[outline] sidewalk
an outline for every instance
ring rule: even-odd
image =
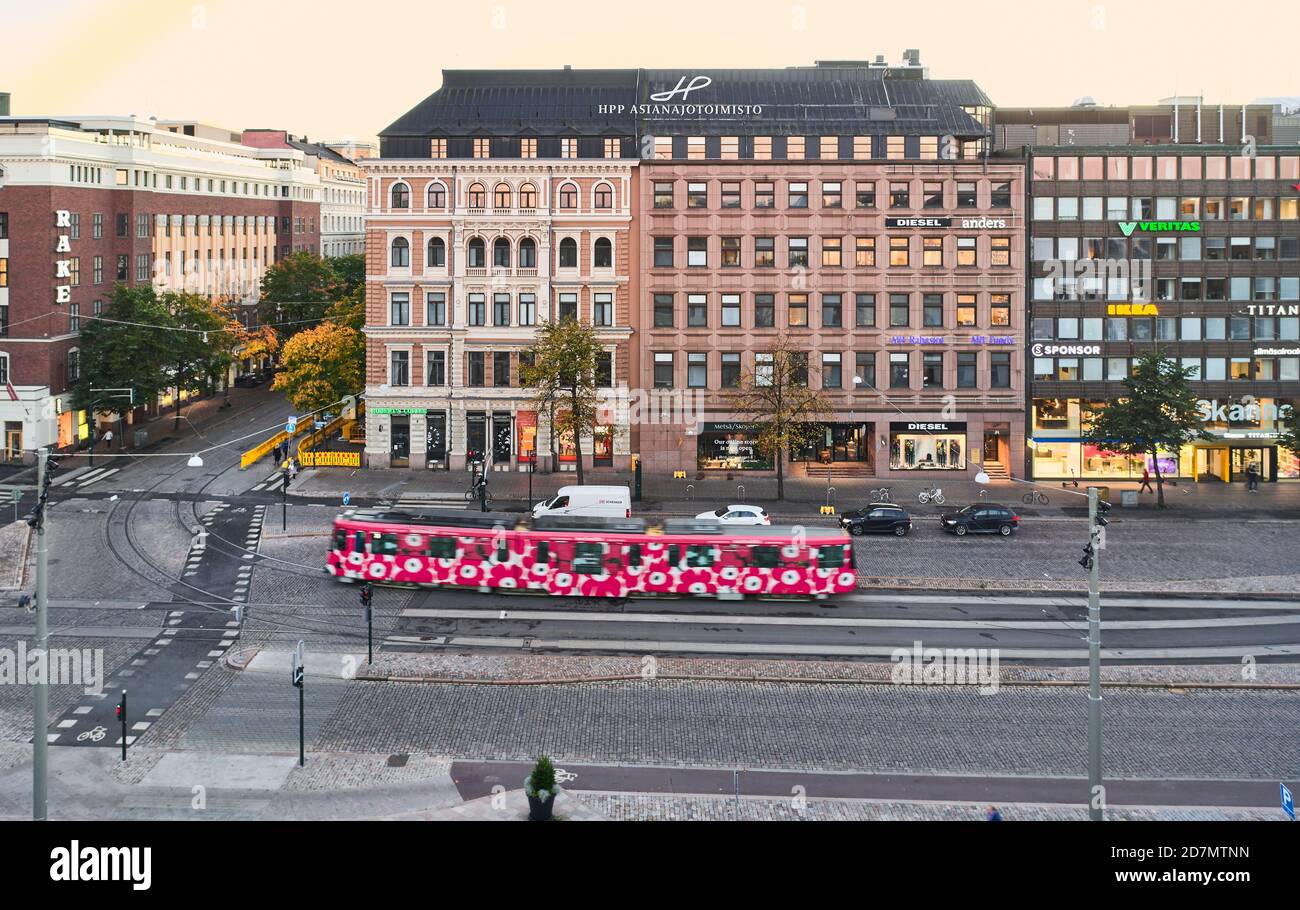
[[[882,481],[875,478],[832,478],[829,487],[825,478],[786,478],[784,503],[776,500],[776,479],[769,477],[745,477],[737,473],[730,482],[723,477],[681,480],[649,475],[643,477],[643,499],[633,510],[686,516],[731,503],[759,504],[778,517],[806,517],[828,502],[841,511],[870,504],[870,490],[889,487],[892,501],[907,507],[917,507],[917,494],[932,481]],[[1138,507],[1122,507],[1119,492],[1139,489],[1138,482],[1108,483],[1116,518],[1205,518],[1226,515],[1236,518],[1300,519],[1300,483],[1263,484],[1257,494],[1248,494],[1242,484],[1200,484],[1184,481],[1165,485],[1166,510],[1157,509],[1155,495],[1139,493]],[[430,500],[430,504],[463,502],[471,481],[468,471],[418,471],[403,469],[368,469],[320,468],[304,470],[290,490],[291,495],[340,499],[345,491],[354,499]],[[1001,503],[1027,515],[1081,517],[1087,514],[1086,485],[1065,487],[1058,482],[993,481],[985,487],[968,480],[941,481],[948,509],[980,501]],[[576,483],[576,473],[533,474],[530,498],[528,473],[492,472],[488,474],[494,509],[520,511],[554,494],[559,487]],[[628,472],[592,471],[584,476],[588,484],[633,485]],[[1036,490],[1049,498],[1049,504],[1026,504],[1022,497]]]

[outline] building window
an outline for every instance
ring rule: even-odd
[[[822,389],[841,389],[843,384],[842,373],[842,355],[838,353],[822,353]]]
[[[940,209],[944,207],[943,188],[943,183],[939,181],[927,181],[923,183],[923,209]]]
[[[614,312],[613,295],[609,293],[595,293],[593,299],[593,324],[597,326],[614,326]]]
[[[410,324],[410,312],[409,293],[403,292],[393,292],[390,298],[390,326],[406,326]]]
[[[80,376],[80,353],[78,349],[73,349],[68,352],[66,361],[67,373],[67,385],[71,386],[76,384],[79,380]]]
[[[854,389],[875,389],[875,378],[876,356],[874,352],[861,352],[855,354]]]
[[[621,157],[621,139],[614,137],[606,137],[604,140],[604,158],[611,159]]]
[[[578,158],[578,141],[576,137],[566,137],[561,139],[561,157],[566,159]]]
[[[822,256],[821,263],[823,267],[840,267],[842,264],[842,247],[843,243],[842,238],[836,237],[831,238],[822,238]]]
[[[510,325],[510,317],[511,301],[509,293],[494,293],[493,318],[493,325],[506,327]]]
[[[688,267],[707,267],[707,237],[689,237],[687,240],[687,249],[688,253],[687,264]]]
[[[674,207],[674,184],[671,182],[654,182],[653,207],[657,209],[669,209]]]
[[[536,324],[536,296],[532,293],[520,293],[519,298],[518,310],[519,318],[519,325],[524,326],[531,326]]]
[[[522,138],[520,141],[520,158],[527,159],[533,159],[537,158],[537,138]]]
[[[410,206],[410,194],[409,187],[404,183],[395,183],[391,189],[391,200],[390,207],[394,209],[408,209]]]
[[[759,328],[770,328],[775,326],[775,295],[768,293],[754,294],[754,327]]]
[[[753,156],[755,160],[772,160],[772,137],[768,136],[757,136],[753,138],[754,148],[754,154]]]
[[[1011,299],[1009,294],[998,294],[990,295],[990,326],[1003,327],[1011,325]]]
[[[486,363],[485,352],[479,351],[472,351],[467,353],[468,374],[467,385],[474,387],[483,387],[486,383]]]
[[[808,327],[808,295],[803,293],[788,295],[788,327]]]
[[[567,319],[576,321],[578,318],[578,297],[576,293],[561,293],[559,296],[558,313],[559,319],[562,321]]]
[[[1011,181],[996,181],[991,184],[990,206],[997,208],[1007,208],[1011,207]]]
[[[773,181],[755,182],[755,208],[775,208],[775,190]]]
[[[498,184],[494,190],[494,209],[507,209],[511,208],[513,195],[511,188],[506,184]]]
[[[943,237],[923,237],[923,258],[922,263],[923,267],[941,267],[943,263]]]
[[[578,259],[577,244],[575,239],[571,237],[566,237],[561,240],[559,247],[559,268],[578,268]]]
[[[901,160],[905,158],[905,138],[902,136],[888,136],[886,144],[886,157],[890,160]]]
[[[469,187],[467,191],[467,204],[470,209],[484,209],[486,206],[486,188],[481,184],[476,182]]]
[[[653,382],[655,388],[673,388],[673,352],[658,352],[653,354]]]
[[[477,159],[485,159],[490,157],[490,139],[486,138],[473,138],[473,157]]]
[[[655,294],[653,300],[653,325],[657,328],[674,326],[674,299],[672,294]]]
[[[858,184],[856,188],[856,207],[860,209],[876,209],[876,188],[874,183],[869,184]]]
[[[890,253],[890,267],[910,267],[910,262],[909,237],[889,237]]]
[[[721,195],[720,204],[723,209],[739,209],[741,206],[741,184],[737,181],[732,181],[728,182],[724,181],[721,185]]]
[[[973,352],[958,352],[957,357],[957,373],[956,380],[957,388],[977,388],[977,354]]]
[[[788,208],[797,209],[808,208],[808,186],[806,182],[790,182],[788,185]]]
[[[977,200],[976,183],[972,182],[958,182],[957,187],[957,208],[972,208],[977,206]]]
[[[532,269],[536,268],[537,261],[536,252],[536,244],[534,239],[525,237],[520,241],[518,253],[518,266],[522,269]]]
[[[511,386],[510,365],[510,353],[506,351],[500,351],[492,353],[493,363],[493,387],[507,387]]]
[[[446,326],[446,292],[429,292],[426,297],[426,324],[430,326]]]
[[[493,266],[496,268],[509,268],[511,263],[511,248],[508,240],[502,237],[495,240],[493,246]]]
[[[673,237],[655,237],[653,248],[653,265],[657,268],[670,268],[674,266]]]
[[[1007,352],[995,352],[990,355],[990,388],[1011,388],[1011,354]]]
[[[486,323],[486,302],[485,295],[481,293],[476,293],[468,295],[467,308],[468,324],[471,326],[484,326]]]
[[[805,137],[799,136],[788,136],[786,140],[786,156],[787,160],[801,160],[805,158]]]
[[[612,208],[613,189],[607,184],[601,184],[595,187],[593,195],[593,204],[595,209],[602,210],[607,210]]]
[[[1010,259],[1011,238],[1007,237],[992,237],[990,240],[990,265],[995,267],[1000,266],[1008,266],[1011,264]]]
[[[687,150],[687,158],[693,160],[702,160],[706,158],[706,150],[707,148],[706,137],[700,136],[689,136],[686,138]]]
[[[572,184],[564,184],[559,191],[559,208],[569,210],[578,208],[578,192],[577,187]]]
[[[722,352],[721,357],[721,388],[739,388],[741,379],[741,354],[732,352]]]
[[[739,294],[722,294],[721,299],[721,326],[726,327],[739,327],[741,323],[741,306]]]
[[[125,282],[129,280],[129,256],[125,254],[118,254],[116,261],[116,280],[120,282]]]
[[[808,264],[808,237],[789,237],[788,242],[788,268],[806,268]]]
[[[739,267],[741,264],[741,237],[723,237],[721,240],[721,265],[724,267]]]
[[[703,208],[707,207],[707,183],[701,182],[689,182],[687,185],[687,208]]]
[[[907,293],[890,294],[890,327],[908,327],[910,323],[910,307]]]
[[[856,237],[855,262],[856,266],[862,268],[875,267],[875,237]]]
[[[408,386],[410,381],[409,364],[410,352],[394,350],[390,352],[390,364],[389,385],[396,387],[403,387]]]
[[[92,216],[92,239],[101,239],[103,236],[103,227],[104,217],[102,213],[94,213]]]
[[[79,314],[80,308],[79,304],[75,303],[69,303],[68,309],[69,327],[69,332],[74,333],[79,332],[80,328]]]
[[[843,326],[842,295],[837,293],[835,294],[822,294],[822,327],[838,328]]]
[[[956,323],[958,328],[967,328],[977,326],[976,298],[974,294],[957,294]]]
[[[842,208],[842,183],[838,182],[822,182],[822,208],[829,209],[838,209]]]
[[[943,327],[943,298],[941,294],[923,294],[923,327]]]
[[[596,355],[595,382],[598,388],[609,388],[614,385],[613,368],[613,355],[606,350]]]
[[[410,263],[410,254],[409,243],[405,238],[399,237],[393,240],[391,247],[391,265],[394,267],[409,267]]]
[[[687,353],[687,359],[687,384],[688,388],[707,388],[707,353]]]
[[[890,388],[910,388],[909,354],[901,352],[891,352],[889,356],[890,370]]]
[[[875,295],[871,293],[856,293],[855,298],[855,326],[861,328],[874,328],[876,324]]]
[[[908,183],[890,183],[890,209],[905,209],[910,208],[910,188]]]
[[[593,268],[612,268],[612,242],[607,238],[602,237],[596,240],[594,246],[594,255]]]
[[[687,327],[707,327],[708,319],[707,294],[688,294],[687,299]]]
[[[428,245],[426,268],[444,268],[446,265],[446,248],[445,241],[440,237],[436,237],[429,240]]]
[[[446,384],[446,352],[441,350],[427,351],[426,365],[426,384],[432,386],[441,386]]]
[[[537,192],[533,184],[529,183],[525,183],[520,187],[519,194],[519,207],[522,209],[535,209],[537,206]]]
[[[771,237],[755,237],[755,267],[775,267],[775,238]]]
[[[923,388],[943,388],[943,355],[940,351],[923,354]]]
[[[142,282],[150,280],[149,254],[138,254],[136,258],[136,282]]]
[[[469,240],[467,247],[467,266],[470,268],[486,269],[486,246],[484,240],[476,237]]]
[[[956,237],[957,257],[957,267],[973,267],[977,265],[976,246],[976,238],[972,237]]]

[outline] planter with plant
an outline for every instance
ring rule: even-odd
[[[524,785],[530,808],[530,820],[542,821],[551,820],[554,801],[560,789],[556,783],[555,767],[549,757],[542,755],[538,759],[529,777],[525,780]]]

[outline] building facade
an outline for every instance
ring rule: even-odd
[[[319,226],[310,215],[308,228],[318,233],[319,254],[325,258],[364,253],[364,218],[366,207],[365,179],[361,169],[341,152],[325,144],[309,142],[306,138],[294,137],[283,130],[253,129],[243,131],[239,140],[244,144],[260,148],[295,149],[303,153],[305,166],[316,173],[319,181]]]
[[[1150,457],[1127,457],[1083,441],[1089,411],[1121,396],[1135,359],[1158,350],[1192,370],[1206,432],[1212,437],[1160,455],[1160,473],[1200,481],[1241,481],[1252,462],[1267,480],[1300,479],[1300,462],[1274,440],[1294,416],[1300,383],[1300,149],[1268,144],[1271,114],[1265,106],[1209,106],[1181,99],[1162,108],[1043,111],[1029,112],[999,110],[999,141],[1036,134],[1038,143],[1021,148],[1030,172],[1030,266],[1028,300],[1030,397],[1025,469],[1035,479],[1131,480],[1156,467]],[[1080,120],[1109,120],[1108,125],[1080,136]],[[1089,144],[1065,143],[1068,129]]]
[[[87,440],[90,430],[86,412],[72,410],[70,391],[80,375],[79,332],[100,313],[116,284],[152,284],[161,290],[182,289],[246,303],[256,302],[262,270],[294,246],[294,223],[318,217],[317,177],[302,165],[302,152],[253,149],[178,126],[174,131],[153,121],[108,117],[71,120],[0,118],[0,381],[12,384],[18,400],[0,394],[6,459],[19,459],[22,451],[44,446],[68,448]],[[171,400],[138,403],[141,415]]]

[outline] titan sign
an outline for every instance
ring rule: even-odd
[[[1200,232],[1200,221],[1143,221],[1139,222],[1121,221],[1117,223],[1122,233],[1126,237],[1130,236],[1136,230],[1147,233],[1174,232]]]

